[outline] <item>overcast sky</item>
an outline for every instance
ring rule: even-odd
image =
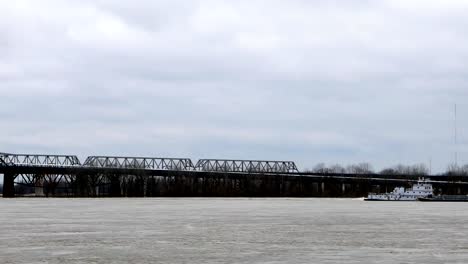
[[[458,103],[459,162],[468,164],[468,1],[397,0],[393,1],[308,1],[302,0],[234,1],[100,1],[0,0],[0,151],[10,152],[78,154],[81,158],[90,155],[120,155],[215,158],[295,160],[300,168],[309,168],[320,162],[347,164],[364,161],[372,163],[376,169],[397,164],[429,163],[432,158],[433,171],[443,171],[454,159],[454,104]]]

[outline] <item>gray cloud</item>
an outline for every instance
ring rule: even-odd
[[[240,158],[297,160],[301,167],[309,167],[321,161],[331,163],[372,162],[378,168],[399,163],[427,162],[431,157],[436,170],[443,170],[453,159],[453,104],[457,102],[459,110],[459,155],[462,162],[468,163],[466,131],[468,84],[467,68],[468,4],[464,1],[287,1],[141,1],[137,4],[131,1],[3,1],[0,5],[0,88],[1,152],[61,152],[82,154],[103,154]]]

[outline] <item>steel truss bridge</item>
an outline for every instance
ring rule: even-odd
[[[202,159],[195,163],[187,158],[125,157],[113,156],[89,156],[82,164],[76,155],[18,154],[0,152],[0,174],[4,174],[3,197],[13,197],[18,193],[40,196],[70,196],[79,197],[114,196],[236,196],[363,196],[375,186],[388,188],[417,180],[417,176],[405,175],[358,174],[341,174],[300,172],[293,161]],[[451,192],[468,192],[468,180],[462,177],[426,176],[433,180],[433,184],[444,188]]]

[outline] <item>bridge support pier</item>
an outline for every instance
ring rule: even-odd
[[[10,173],[6,173],[4,174],[3,185],[3,197],[6,198],[11,198],[15,197],[15,193],[14,180],[16,175]]]
[[[121,197],[121,183],[119,177],[115,175],[113,175],[109,177],[110,183],[110,196],[113,197]]]
[[[36,175],[35,187],[34,188],[35,192],[35,196],[38,197],[44,197],[44,186],[45,180],[44,182],[44,177],[40,176],[41,175]]]
[[[142,184],[143,185],[142,188],[143,188],[142,191],[143,197],[147,197],[147,189],[148,179],[149,178],[145,177],[141,180],[143,181]]]

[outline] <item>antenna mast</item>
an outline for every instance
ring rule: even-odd
[[[454,109],[454,135],[455,153],[455,164],[456,168],[458,166],[458,162],[457,141],[457,105],[455,102]]]

